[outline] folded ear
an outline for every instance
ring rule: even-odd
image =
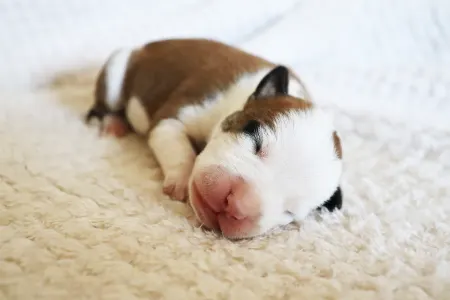
[[[342,199],[342,192],[340,187],[338,187],[332,196],[323,204],[317,209],[320,210],[323,208],[327,208],[326,209],[331,212],[335,210],[336,209],[341,209],[342,207],[343,200]]]
[[[288,94],[289,74],[289,70],[285,66],[279,65],[273,69],[265,76],[263,78],[258,85],[256,89],[252,95],[252,98],[256,99],[261,98],[272,97],[278,95],[284,95]]]

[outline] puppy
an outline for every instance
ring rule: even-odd
[[[312,102],[301,80],[290,69],[217,41],[205,39],[168,39],[152,42],[135,49],[120,49],[113,53],[100,71],[95,87],[95,103],[86,116],[87,122],[95,116],[103,122],[101,131],[121,137],[131,131],[145,136],[164,174],[163,192],[172,198],[181,201],[188,198],[199,222],[208,228],[219,231],[229,239],[252,237],[263,234],[276,227],[304,219],[311,211],[323,207],[331,211],[342,208],[340,181],[342,170],[342,150],[339,136],[330,117]]]

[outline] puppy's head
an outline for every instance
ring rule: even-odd
[[[229,238],[242,238],[260,235],[280,225],[285,225],[295,219],[302,219],[311,211],[322,206],[332,210],[341,206],[341,193],[339,186],[342,169],[340,140],[331,120],[326,113],[309,102],[290,95],[288,90],[289,82],[289,70],[282,66],[278,66],[268,73],[261,81],[242,109],[228,116],[214,129],[210,141],[197,158],[189,188],[191,204],[200,222],[209,228],[221,231],[223,235]]]

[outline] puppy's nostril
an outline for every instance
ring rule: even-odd
[[[224,204],[226,208],[230,205],[229,204],[228,196],[225,200]]]

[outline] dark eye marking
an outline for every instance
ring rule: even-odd
[[[249,120],[243,128],[242,131],[246,134],[251,137],[254,142],[255,148],[255,153],[259,153],[262,147],[262,137],[260,133],[260,129],[261,125],[258,121],[254,120]]]

